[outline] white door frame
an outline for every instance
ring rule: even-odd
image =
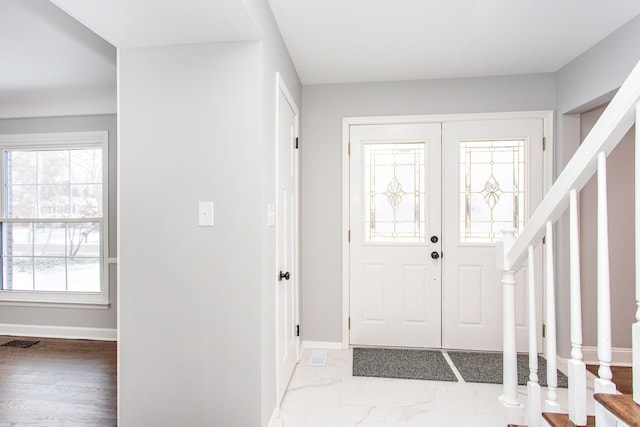
[[[342,349],[348,349],[350,340],[349,329],[350,289],[350,255],[349,244],[350,214],[349,210],[350,202],[349,154],[350,126],[355,125],[398,124],[426,123],[505,119],[543,119],[543,135],[546,139],[546,149],[543,153],[543,197],[551,186],[553,181],[553,145],[554,125],[553,120],[554,116],[552,110],[540,110],[538,111],[454,114],[417,115],[399,116],[349,117],[343,118],[342,135],[342,268]]]
[[[276,199],[275,208],[275,260],[273,276],[273,287],[277,290],[278,282],[277,274],[280,264],[278,245],[279,239],[279,213],[277,208],[279,195],[279,121],[280,93],[282,93],[295,114],[294,138],[299,138],[299,109],[293,97],[287,87],[279,72],[276,72],[275,133],[274,147],[275,159],[275,193]],[[300,325],[299,306],[299,277],[300,273],[299,252],[300,243],[299,238],[300,193],[299,176],[299,150],[295,149],[293,158],[294,166],[294,242],[293,255],[294,273],[292,277],[295,306],[295,324]],[[274,303],[275,307],[274,315],[275,331],[275,365],[276,411],[279,407],[281,402],[278,396],[279,384],[279,374],[280,368],[279,364],[278,345],[279,332],[278,327],[278,316],[279,302],[278,294],[276,290]],[[296,335],[296,361],[300,361],[300,337]],[[267,211],[267,215],[272,214]]]

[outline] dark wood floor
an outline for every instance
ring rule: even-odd
[[[0,337],[0,426],[76,426],[80,427],[115,426],[117,418],[116,385],[116,342],[32,338]],[[41,342],[29,348],[15,348],[1,346],[14,339],[33,339]]]
[[[633,394],[632,379],[632,367],[626,367],[612,366],[611,368],[613,376],[612,382],[615,384],[618,391],[624,394]],[[587,369],[596,376],[598,376],[597,372],[599,367],[598,365],[587,365]]]

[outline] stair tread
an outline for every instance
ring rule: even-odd
[[[640,405],[636,403],[631,395],[617,394],[602,394],[598,393],[594,395],[595,400],[601,404],[610,412],[626,424],[632,427],[640,427]]]
[[[557,413],[542,413],[544,419],[549,423],[551,427],[577,427],[569,418],[569,414]],[[587,416],[587,427],[595,427],[595,417],[591,416]]]

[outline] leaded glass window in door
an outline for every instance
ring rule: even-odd
[[[525,220],[527,186],[526,177],[526,152],[525,140],[468,140],[460,142],[460,175],[459,182],[460,212],[459,216],[460,230],[460,242],[465,243],[495,243],[501,236],[501,229],[515,229],[519,231],[523,228]]]
[[[425,143],[364,143],[364,242],[369,243],[417,243],[425,241],[426,218],[425,211]]]

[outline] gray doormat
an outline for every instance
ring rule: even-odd
[[[401,349],[369,348],[353,348],[353,376],[395,378],[440,381],[457,381],[456,377],[449,365],[440,351]]]
[[[502,353],[466,352],[448,352],[448,354],[463,378],[466,382],[502,384],[503,361]],[[518,385],[526,385],[529,377],[529,363],[527,354],[518,354],[517,360],[518,370]],[[545,387],[547,386],[546,374],[547,370],[546,365],[546,361],[542,356],[538,356],[538,374],[540,386]],[[566,375],[557,370],[558,378],[558,387],[564,388],[568,388],[568,380]]]

